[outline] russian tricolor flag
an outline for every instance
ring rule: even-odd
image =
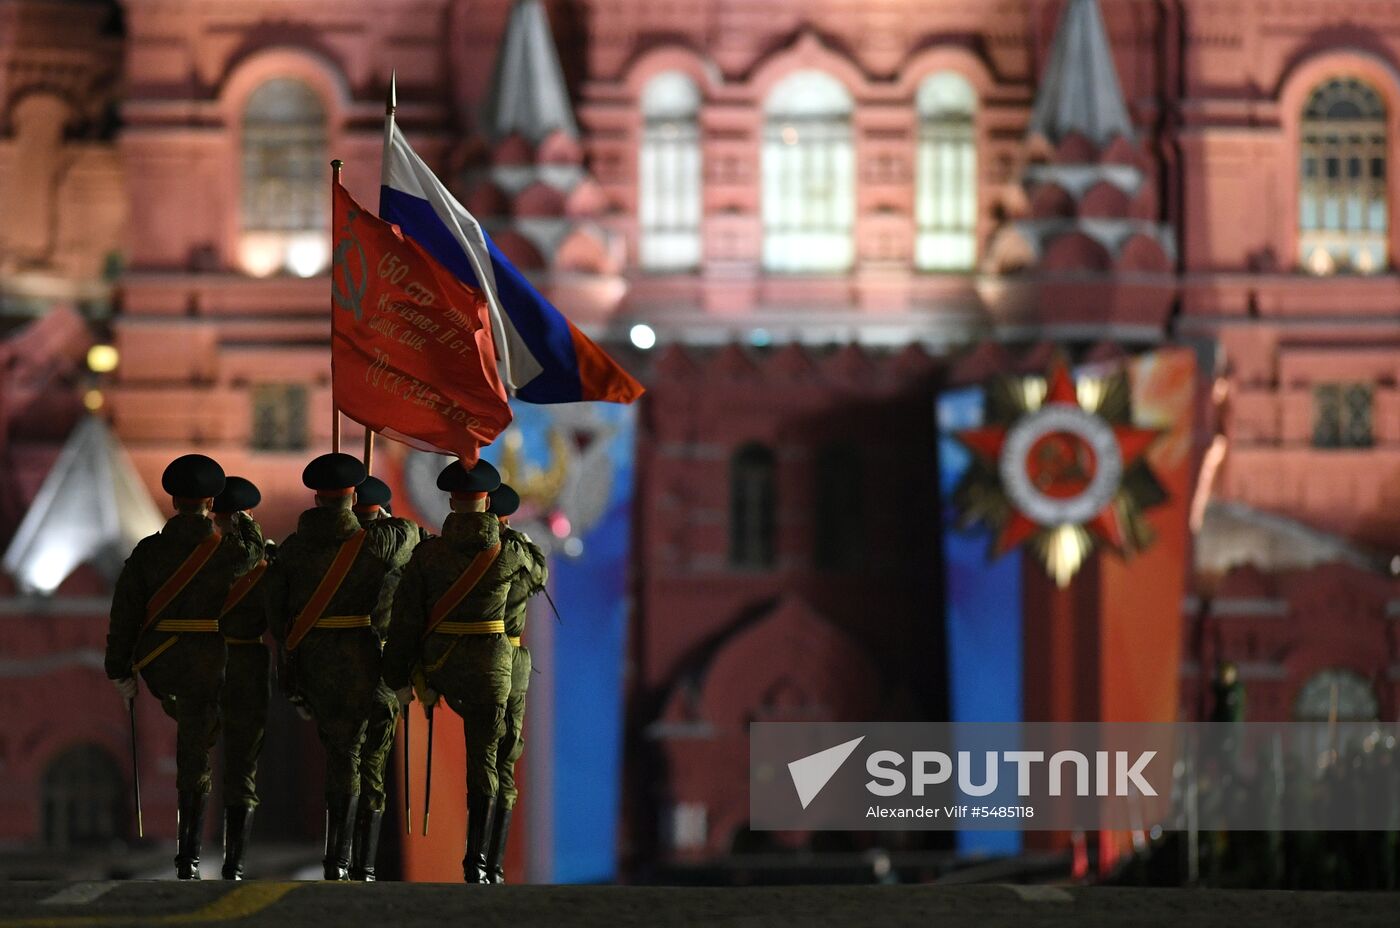
[[[381,218],[397,225],[463,283],[485,292],[488,300],[502,378],[511,394],[530,403],[546,404],[588,401],[630,403],[642,395],[643,387],[576,327],[510,263],[472,215],[452,195],[414,151],[390,119],[386,131],[380,207]]]

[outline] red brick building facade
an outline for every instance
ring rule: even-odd
[[[1275,0],[1035,0],[1008,2],[378,0],[373,3],[276,0],[9,0],[0,6],[0,294],[7,330],[60,304],[78,308],[122,354],[119,368],[92,381],[68,358],[67,387],[100,386],[103,415],[151,489],[169,457],[198,447],[262,486],[268,534],[285,535],[302,505],[301,463],[329,441],[325,161],[344,158],[347,186],[366,205],[375,202],[383,94],[397,71],[400,123],[423,155],[552,297],[648,382],[638,446],[635,605],[629,649],[629,782],[624,849],[687,861],[724,853],[745,830],[741,781],[697,772],[742,769],[744,723],[754,718],[933,717],[941,711],[932,398],[951,360],[982,340],[1138,349],[1177,339],[1201,346],[1229,397],[1202,407],[1199,447],[1218,436],[1204,537],[1224,532],[1189,602],[1183,711],[1194,714],[1201,671],[1220,657],[1240,661],[1254,719],[1288,718],[1319,674],[1344,669],[1359,712],[1394,718],[1400,681],[1397,592],[1386,572],[1400,541],[1400,231],[1390,214],[1400,182],[1400,5],[1387,2],[1304,4]],[[7,544],[39,483],[31,446],[52,457],[65,431],[17,395],[13,370],[0,374],[0,464],[20,475],[0,501],[0,543]],[[84,611],[82,641],[59,636],[43,608],[5,599],[6,661],[94,648],[101,611]],[[5,794],[33,796],[58,745],[3,729]],[[11,840],[37,836],[39,824],[4,815]],[[116,747],[75,728],[63,743]],[[1313,563],[1289,560],[1301,531]]]

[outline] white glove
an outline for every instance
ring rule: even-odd
[[[406,706],[413,701],[414,696],[412,686],[405,686],[396,690],[395,694],[401,706]]]
[[[297,713],[303,721],[313,721],[313,714],[305,704],[300,702],[293,703]]]
[[[134,677],[126,677],[128,678],[116,679],[111,681],[114,686],[124,699],[129,702],[133,700],[136,696],[138,691],[138,685]]]

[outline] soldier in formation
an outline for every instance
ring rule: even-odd
[[[234,581],[219,612],[219,629],[226,647],[226,668],[221,703],[224,744],[223,788],[225,810],[223,879],[240,880],[258,798],[256,774],[263,742],[270,696],[269,653],[263,639],[268,625],[261,581],[274,555],[275,544],[265,541],[262,555],[252,569]],[[216,517],[231,518],[238,514],[252,521],[249,512],[261,502],[261,493],[249,479],[231,475],[212,507]]]
[[[503,546],[499,521],[488,509],[490,491],[499,488],[500,478],[494,467],[484,461],[469,470],[456,461],[438,474],[437,487],[451,495],[451,512],[444,524],[442,537],[427,539],[418,546],[404,571],[393,604],[393,615],[384,659],[384,679],[405,706],[412,700],[414,671],[421,672],[426,680],[425,701],[430,706],[440,692],[464,721],[467,759],[468,821],[463,871],[466,883],[489,883],[487,860],[499,791],[498,749],[507,729],[506,718],[515,649],[506,634],[505,611],[512,582],[528,567],[517,546]]]
[[[104,670],[126,700],[136,698],[138,672],[176,724],[178,847],[175,863],[178,879],[198,879],[205,807],[211,784],[210,751],[218,732],[220,694],[225,672],[225,645],[220,632],[220,615],[234,581],[251,571],[263,556],[263,540],[257,524],[241,512],[211,514],[212,501],[224,491],[226,480],[222,468],[207,456],[192,454],[175,459],[162,474],[162,488],[171,496],[174,514],[159,532],[140,541],[127,560],[114,588]]]
[[[508,591],[504,617],[505,633],[513,647],[510,688],[506,704],[505,732],[496,745],[497,800],[486,856],[486,870],[489,883],[505,883],[504,861],[512,814],[518,795],[514,768],[524,750],[523,729],[526,694],[532,669],[529,649],[522,642],[529,598],[545,588],[547,568],[543,553],[524,533],[509,527],[510,517],[519,509],[520,497],[512,487],[502,484],[489,495],[489,510],[499,521],[502,546],[517,555],[523,567],[513,576]]]
[[[283,663],[293,675],[292,689],[301,697],[314,719],[326,753],[324,877],[329,880],[349,879],[353,860],[357,878],[371,880],[385,798],[385,771],[397,708],[381,680],[381,643],[372,623],[386,576],[404,565],[420,536],[416,525],[393,517],[360,522],[353,510],[355,490],[368,476],[361,461],[348,455],[337,453],[319,456],[303,470],[303,484],[315,493],[315,505],[301,514],[296,530],[282,545],[265,582],[269,625],[287,656]]]

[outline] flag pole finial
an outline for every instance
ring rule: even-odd
[[[386,97],[386,116],[390,116],[394,115],[396,108],[396,72],[391,70],[391,76]]]

